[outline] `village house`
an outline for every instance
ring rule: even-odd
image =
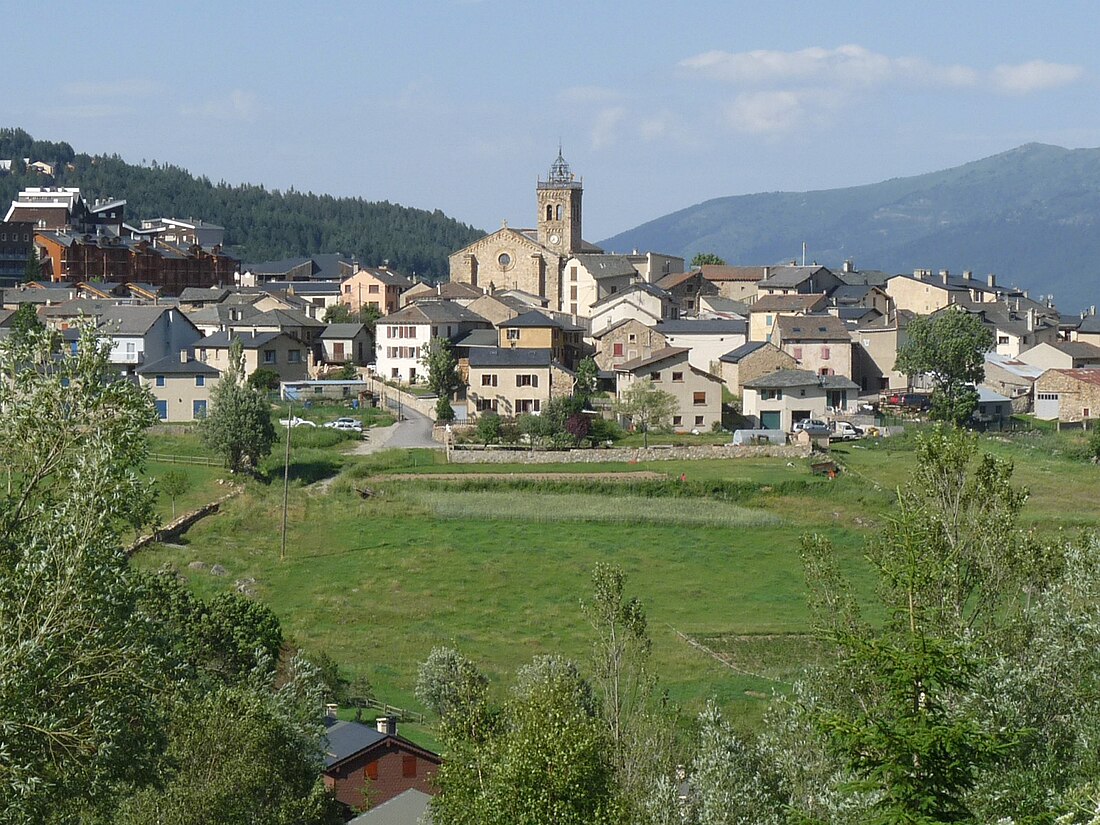
[[[644,280],[626,255],[600,254],[578,254],[570,258],[565,264],[565,275],[563,287],[565,294],[564,306],[571,314],[584,317],[591,317],[595,305],[604,298],[624,290],[633,283]]]
[[[606,372],[614,371],[617,366],[625,362],[647,357],[657,350],[664,349],[667,345],[665,338],[653,326],[649,326],[634,318],[625,318],[598,332],[593,337],[597,344],[595,360],[599,369]]]
[[[1100,346],[1100,317],[1093,311],[1086,314],[1076,323],[1072,325],[1069,332],[1070,340],[1079,342],[1088,343]],[[1095,306],[1090,309],[1095,310]]]
[[[884,317],[874,317],[856,324],[850,331],[852,343],[852,378],[864,393],[870,393],[909,388],[909,377],[895,368],[899,348],[907,341],[906,328],[913,315],[906,311],[898,311]]]
[[[672,395],[676,401],[676,408],[671,421],[672,429],[677,432],[699,431],[704,432],[710,431],[716,422],[721,424],[722,382],[719,377],[693,366],[689,360],[689,349],[666,347],[648,356],[625,362],[615,367],[616,379],[616,397],[621,398],[636,381],[648,380],[656,387]]]
[[[384,316],[397,312],[401,306],[401,296],[415,285],[412,281],[383,265],[377,268],[367,267],[360,268],[340,282],[340,300],[355,313],[364,307],[371,307]]]
[[[506,418],[528,413],[540,413],[547,402],[553,398],[571,396],[575,383],[575,374],[554,359],[550,349],[518,348],[479,348],[469,349],[467,384],[467,419],[474,419],[484,412],[492,412]]]
[[[727,388],[734,395],[742,395],[744,383],[762,375],[780,370],[792,370],[797,368],[797,363],[792,356],[768,341],[753,341],[744,344],[719,357],[721,376]]]
[[[857,308],[872,309],[882,316],[888,316],[893,306],[890,296],[880,287],[868,284],[841,284],[828,294],[829,305],[840,310]]]
[[[717,376],[721,370],[719,360],[724,354],[746,342],[748,325],[745,320],[705,319],[681,319],[660,322],[654,328],[664,336],[668,347],[689,349],[689,361],[698,369]]]
[[[432,339],[445,338],[453,343],[475,329],[490,327],[489,322],[452,301],[421,299],[376,323],[375,358],[374,373],[384,378],[410,384],[420,380],[426,375],[422,360]]]
[[[1020,353],[1015,357],[1022,363],[1042,369],[1078,369],[1088,367],[1100,367],[1100,346],[1082,341],[1057,341],[1052,343],[1043,342]]]
[[[711,282],[704,278],[700,270],[689,271],[667,275],[656,282],[657,286],[668,291],[677,306],[680,317],[695,316],[702,310],[702,299],[706,296],[712,296],[721,297],[718,292],[718,288]]]
[[[326,328],[326,324],[298,311],[281,309],[271,309],[234,320],[229,321],[227,327],[229,331],[258,333],[265,332],[280,332],[297,339],[310,348]],[[254,309],[259,308],[259,302],[251,305]]]
[[[312,360],[308,348],[299,340],[280,332],[218,332],[199,341],[195,345],[199,360],[216,368],[223,373],[229,368],[229,355],[232,342],[239,340],[243,348],[245,378],[261,367],[274,371],[281,381],[297,381],[307,379]]]
[[[320,351],[320,363],[328,365],[344,365],[365,366],[372,354],[371,337],[365,325],[361,323],[337,323],[327,325],[319,337]]]
[[[1048,323],[1033,307],[1019,313],[1003,302],[972,303],[968,302],[959,302],[939,311],[966,311],[979,317],[984,325],[988,327],[993,335],[996,353],[1011,357],[1017,357],[1027,350],[1040,343],[1052,343],[1058,340],[1057,324]]]
[[[136,371],[140,384],[153,395],[158,419],[168,422],[183,422],[204,419],[207,414],[212,388],[220,376],[219,370],[195,358],[190,350],[184,349],[177,355],[169,355],[159,360],[139,366]]]
[[[804,316],[781,316],[776,319],[771,338],[771,342],[794,357],[800,368],[823,375],[842,375],[850,378],[852,374],[852,338],[844,322],[830,315],[808,315]]]
[[[1047,369],[1034,383],[1034,416],[1042,420],[1056,420],[1064,422],[1081,422],[1100,417],[1100,369]]]
[[[808,266],[792,265],[769,267],[765,278],[758,282],[757,287],[758,296],[827,293],[842,285],[842,281],[826,267],[814,265]]]
[[[165,306],[140,306],[127,305],[106,307],[98,317],[97,333],[110,340],[109,360],[125,374],[133,374],[137,367],[146,363],[155,362],[193,346],[202,336],[197,327],[177,308]]]
[[[1033,387],[1038,378],[1046,371],[1047,367],[1033,366],[1019,359],[1004,356],[991,352],[985,354],[984,377],[981,386],[1012,399],[1013,412],[1026,413],[1031,411],[1033,399]]]
[[[484,289],[459,282],[441,282],[433,285],[425,282],[421,282],[402,293],[400,300],[403,308],[422,300],[435,301],[448,301],[468,308],[471,303],[487,293]]]
[[[583,343],[583,328],[554,319],[536,310],[530,310],[498,325],[498,346],[505,348],[530,348],[549,349],[554,359],[560,362],[570,369],[575,369],[580,360]]]
[[[717,289],[719,296],[736,301],[752,304],[758,298],[758,284],[767,277],[769,267],[757,266],[702,265],[700,270],[704,278]]]
[[[598,301],[592,308],[591,329],[594,334],[623,319],[632,318],[647,324],[654,324],[664,320],[678,318],[678,313],[675,304],[667,292],[654,285],[643,282],[635,282],[624,289]]]
[[[783,316],[800,316],[824,311],[827,304],[826,296],[819,294],[805,295],[796,294],[792,295],[772,295],[760,296],[750,306],[748,339],[752,341],[765,341],[770,339],[776,318]]]
[[[433,780],[442,761],[438,755],[398,735],[395,718],[381,717],[374,728],[353,721],[340,721],[329,715],[325,721],[323,781],[326,787],[347,810],[357,811],[369,806],[381,805],[411,789],[434,794]]]
[[[983,303],[996,301],[1005,290],[997,288],[995,275],[989,274],[986,279],[974,278],[971,271],[964,271],[961,277],[951,275],[948,270],[942,270],[937,274],[925,269],[915,269],[912,275],[904,274],[892,276],[886,281],[885,290],[893,301],[896,309],[909,311],[917,315],[929,315],[952,304],[963,303]]]
[[[828,415],[853,412],[858,386],[847,377],[836,375],[822,375],[805,370],[780,370],[761,375],[743,383],[743,396],[742,413],[760,428],[790,432],[796,422],[812,418],[823,419]]]

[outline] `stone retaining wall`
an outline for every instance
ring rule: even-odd
[[[780,458],[807,458],[812,452],[811,447],[802,445],[728,446],[699,445],[670,447],[590,449],[562,451],[484,450],[451,450],[450,458],[451,463],[511,463],[534,464],[569,463],[635,462],[649,461],[759,458],[763,457]]]
[[[205,517],[218,512],[224,503],[240,494],[244,488],[237,486],[219,498],[195,510],[182,515],[152,533],[139,537],[126,551],[126,555],[132,555],[139,550],[153,543],[171,541],[177,538],[196,522]]]

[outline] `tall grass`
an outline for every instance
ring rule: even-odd
[[[724,502],[701,500],[689,503],[673,499],[657,499],[638,496],[597,497],[575,493],[558,494],[550,502],[545,495],[521,491],[479,492],[435,490],[417,494],[405,490],[398,496],[425,509],[437,518],[534,522],[586,522],[628,524],[644,523],[675,526],[750,527],[773,526],[781,523],[781,519],[774,514]]]

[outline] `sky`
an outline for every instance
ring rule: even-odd
[[[402,2],[192,2],[173,5],[50,3],[46,28],[7,39],[0,60],[6,87],[0,98],[0,126],[21,126],[37,138],[68,141],[78,152],[118,154],[130,162],[169,162],[216,181],[245,182],[435,209],[485,230],[535,225],[535,182],[546,174],[560,147],[585,188],[584,236],[594,242],[668,213],[715,197],[769,191],[801,191],[863,184],[947,168],[1035,141],[1076,148],[1100,146],[1100,16],[1092,2],[882,2],[750,3],[734,0],[539,2],[484,0],[406,0]]]

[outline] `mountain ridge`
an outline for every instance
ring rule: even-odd
[[[849,258],[864,267],[899,273],[917,268],[970,270],[996,273],[1003,283],[1011,282],[1040,294],[1053,294],[1062,309],[1073,310],[1100,302],[1100,277],[1086,265],[1100,256],[1100,148],[1073,149],[1034,142],[947,169],[848,187],[792,192],[769,192],[716,197],[647,222],[600,242],[605,249],[651,249],[691,258],[697,252],[714,252],[734,264],[770,264],[800,258],[803,240],[807,243],[808,258],[836,267]]]

